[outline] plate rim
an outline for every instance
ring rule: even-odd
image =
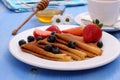
[[[102,66],[111,62],[117,58],[120,54],[120,50],[117,51],[117,55],[115,56],[113,57],[115,58],[113,58],[108,61],[107,62],[106,64],[106,60],[104,63],[98,64],[95,66],[88,67],[84,68],[77,68],[79,67],[74,68],[70,67],[71,68],[62,68],[58,67],[57,68],[55,67],[54,67],[50,66],[52,67],[48,66],[50,67],[42,65],[41,66],[33,62],[32,63],[28,61],[26,61],[22,59],[14,54],[11,48],[11,44],[12,40],[16,38],[16,36],[20,36],[19,35],[24,33],[28,31],[29,32],[31,30],[33,30],[37,28],[41,28],[41,26],[38,26],[40,27],[36,27],[34,28],[28,29],[18,34],[11,39],[9,43],[9,50],[12,55],[17,59],[21,61],[30,65],[42,68],[56,70],[83,70],[90,69]],[[104,34],[107,34],[111,36],[115,39],[116,39],[117,43],[119,43],[120,44],[120,42],[113,36],[103,31]],[[67,62],[67,63],[71,63],[72,64],[77,62]],[[49,60],[41,59],[44,61],[48,61],[49,62]],[[56,62],[58,63],[62,64],[60,63],[64,63],[66,62]],[[50,61],[50,62],[54,62],[53,63],[57,61]],[[70,25],[73,26],[78,26],[76,25]],[[49,27],[47,26],[42,26],[43,27]],[[67,24],[66,26],[68,26]],[[120,45],[118,46],[120,47]]]

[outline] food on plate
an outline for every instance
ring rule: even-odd
[[[28,42],[30,42],[34,41],[34,37],[32,36],[28,36],[27,39]]]
[[[76,47],[76,43],[73,41],[68,41],[67,47],[68,46],[71,48],[75,48]]]
[[[54,35],[50,35],[47,39],[48,42],[55,42],[56,40],[56,39]]]
[[[83,35],[84,41],[89,43],[92,42],[94,43],[95,42],[99,41],[102,36],[102,31],[100,27],[99,29],[99,26],[95,24],[88,24],[88,26],[87,24],[83,30]]]
[[[22,39],[18,42],[19,46],[20,46],[27,43],[26,42],[26,41]]]
[[[56,33],[56,36],[59,38],[64,40],[68,42],[69,41],[74,41],[78,47],[89,52],[91,52],[97,55],[101,55],[102,51],[101,49],[96,46],[93,46],[86,43],[80,40],[75,39],[75,37],[73,38],[72,36],[74,35],[69,36],[63,35],[65,34],[60,34]]]
[[[67,46],[63,44],[58,43],[57,41],[53,43],[51,43],[45,40],[42,40],[38,41],[39,46],[40,45],[43,44],[45,45],[50,44],[54,46],[55,47],[59,47],[61,49],[76,55],[80,57],[82,61],[84,58],[85,60],[85,58],[87,54],[83,52],[76,49],[70,48]]]
[[[89,43],[84,41],[84,36],[80,35],[79,34],[79,36],[74,34],[70,32],[66,33],[59,33],[54,30],[52,31],[54,32],[50,32],[53,30],[49,31],[45,31],[36,29],[33,32],[34,37],[32,36],[28,36],[27,38],[27,42],[24,40],[23,39],[18,42],[20,47],[23,52],[27,52],[28,53],[36,56],[41,58],[55,61],[78,61],[85,60],[87,58],[91,58],[102,55],[102,49],[101,49],[103,45],[102,41],[97,40],[99,41],[92,43],[94,42],[89,42]],[[81,34],[82,31],[84,31],[84,29],[80,28],[80,33]],[[70,31],[68,30],[72,31],[72,28],[68,29],[66,29],[66,30]],[[48,28],[47,29],[51,28],[51,26]],[[96,34],[100,34],[98,33],[100,32],[96,33]],[[76,30],[78,27],[76,28],[75,26]],[[76,33],[78,34],[78,32]]]
[[[34,37],[37,38],[38,36],[42,36],[42,38],[44,38],[48,37],[51,33],[51,31],[44,31],[39,29],[35,29],[33,32]]]
[[[61,31],[64,33],[69,33],[74,35],[81,36],[83,32],[83,27],[81,26],[72,28],[66,29]]]
[[[22,51],[32,54],[39,57],[51,60],[55,60],[64,61],[71,61],[71,57],[70,56],[66,56],[66,54],[54,54],[43,49],[38,46],[37,45],[35,41],[31,42],[30,42],[26,44],[20,46]]]
[[[38,36],[36,39],[36,41],[42,40],[43,39],[42,36]]]
[[[98,41],[97,44],[98,47],[101,48],[103,47],[103,42],[102,41]]]
[[[61,33],[61,31],[58,26],[54,25],[52,25],[45,30],[47,31],[54,31],[58,33]]]

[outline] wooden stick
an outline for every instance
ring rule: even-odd
[[[29,21],[32,17],[33,16],[38,12],[38,11],[43,10],[48,6],[49,2],[49,0],[43,0],[38,3],[36,8],[37,8],[25,21],[19,26],[14,30],[12,31],[12,35],[15,35],[18,31],[19,29],[23,27],[23,25]]]
[[[23,27],[23,25],[29,21],[37,12],[39,10],[37,10],[33,12],[22,24],[12,31],[12,35],[16,35],[16,34],[18,31],[19,30]]]

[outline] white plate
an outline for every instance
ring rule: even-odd
[[[78,15],[74,18],[75,22],[82,25],[86,25],[80,20],[83,19],[84,19],[92,21],[92,20],[88,12],[83,12],[85,13],[82,13]],[[115,25],[111,27],[105,27],[104,25],[102,29],[108,31],[116,31],[120,30],[120,21],[119,23],[120,18],[119,16],[117,23],[113,24]]]
[[[120,51],[119,47],[120,49],[120,44],[118,40],[116,38],[109,34],[105,32],[103,32],[103,35],[101,39],[104,45],[102,49],[103,49],[103,54],[100,56],[99,56],[85,60],[81,61],[66,62],[62,62],[47,60],[40,58],[37,57],[27,53],[21,51],[20,46],[19,48],[18,42],[19,40],[24,39],[26,40],[27,36],[32,35],[33,31],[36,28],[34,28],[27,30],[20,33],[12,38],[9,44],[9,49],[12,55],[18,59],[19,60],[25,63],[35,66],[42,68],[57,70],[82,70],[94,68],[107,64],[114,60],[119,56]],[[74,27],[77,25],[59,25],[59,27],[61,30],[63,29],[72,28],[70,27]],[[44,26],[42,27],[36,27],[39,29],[45,30],[48,26]]]

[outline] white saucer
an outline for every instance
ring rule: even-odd
[[[82,13],[78,15],[74,18],[75,22],[81,25],[86,25],[80,20],[83,19],[84,19],[92,21],[92,20],[88,12],[83,12],[85,13]],[[115,25],[111,27],[107,27],[103,26],[102,29],[106,31],[116,31],[120,30],[120,26],[119,28],[120,24],[120,18],[119,16],[118,21],[114,24]]]

